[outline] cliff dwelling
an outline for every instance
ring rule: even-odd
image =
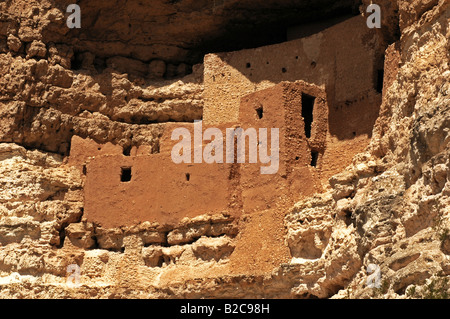
[[[447,278],[450,274],[450,203],[449,0],[379,0],[381,29],[368,26],[370,0],[175,0],[129,1],[0,0],[0,298],[403,298],[450,295]],[[67,25],[70,2],[76,2],[81,12],[80,28]],[[381,275],[381,287],[374,290],[370,275]]]
[[[222,163],[173,163],[170,152],[177,141],[171,140],[171,133],[178,127],[184,127],[193,132],[195,123],[190,122],[166,124],[156,154],[150,144],[134,147],[106,146],[74,136],[71,143],[70,161],[86,169],[85,202],[84,213],[87,219],[105,227],[115,227],[138,224],[145,221],[175,224],[185,217],[222,213],[234,218],[249,212],[274,208],[280,200],[286,205],[291,205],[302,198],[324,190],[330,177],[349,165],[352,157],[368,145],[381,101],[381,93],[378,88],[380,56],[377,50],[377,35],[367,30],[364,19],[358,16],[346,20],[313,35],[273,45],[232,52],[208,54],[204,59],[204,103],[202,132],[211,127],[219,127],[225,133],[226,128],[280,128],[279,167],[275,174],[265,176],[259,173],[260,166],[247,162],[239,164]]]

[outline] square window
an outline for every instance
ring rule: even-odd
[[[121,170],[121,182],[127,182],[131,181],[132,174],[131,173],[131,167],[122,167]]]

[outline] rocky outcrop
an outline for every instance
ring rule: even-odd
[[[296,19],[316,19],[359,8],[363,14],[369,1],[323,1],[314,8],[308,7],[309,1],[217,1],[171,1],[156,1],[145,8],[135,0],[113,7],[110,1],[95,1],[83,7],[83,28],[76,30],[65,28],[65,1],[17,1],[0,2],[0,297],[5,298],[276,298],[448,298],[450,269],[450,58],[450,5],[446,0],[378,1],[383,11],[380,35],[386,47],[382,106],[367,149],[353,158],[351,165],[329,179],[329,185],[321,192],[301,200],[292,207],[281,204],[266,210],[243,214],[239,219],[222,214],[186,218],[175,224],[140,223],[133,226],[109,228],[87,221],[84,215],[84,169],[69,163],[72,136],[88,137],[101,144],[112,143],[125,149],[146,144],[150,153],[158,153],[160,140],[167,122],[192,122],[203,115],[203,68],[200,57],[205,53],[241,48],[243,44],[223,45],[224,41],[240,34],[248,40],[248,27],[257,21],[256,31],[276,26],[283,30]],[[72,274],[70,264],[80,268],[80,286],[72,287],[66,283]],[[369,286],[372,268],[369,264],[379,268],[380,279],[375,288]],[[254,37],[253,46],[268,44],[268,37]],[[270,37],[278,40],[276,27]]]
[[[302,226],[310,233],[314,231],[298,223],[306,216],[313,216],[325,211],[319,218],[326,219],[331,214],[336,217],[331,234],[347,231],[348,250],[354,249],[353,261],[356,266],[344,287],[334,298],[359,298],[382,297],[387,298],[424,297],[448,297],[449,256],[446,247],[448,239],[449,219],[448,213],[449,201],[449,114],[450,100],[448,96],[449,26],[449,6],[443,2],[426,3],[399,2],[402,34],[401,41],[389,47],[386,63],[394,63],[397,71],[386,78],[383,101],[371,144],[366,152],[355,157],[354,163],[343,172],[330,179],[332,202],[323,210],[324,203],[314,204],[309,199],[302,203],[304,216],[291,213],[287,220],[292,235]],[[377,289],[367,287],[368,264],[377,264],[381,271],[381,283]],[[313,242],[305,243],[303,247],[312,247],[318,254],[321,242],[319,233]],[[296,236],[291,242],[292,249],[301,255],[297,241],[309,236]],[[330,221],[321,223],[323,233],[330,228]],[[293,216],[297,219],[297,223],[292,223]],[[344,270],[349,268],[346,264],[342,264]],[[416,16],[423,16],[417,22]],[[333,264],[333,257],[328,260]]]

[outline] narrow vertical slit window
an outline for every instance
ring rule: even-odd
[[[376,90],[378,93],[382,93],[383,87],[384,75],[384,71],[385,70],[381,69],[377,71],[376,89]]]
[[[319,152],[315,151],[311,151],[311,165],[312,167],[316,167],[317,165],[319,154]]]
[[[313,112],[315,101],[316,98],[307,94],[302,94],[302,116],[304,120],[305,130],[305,134],[307,138],[311,138],[311,131],[313,120]]]

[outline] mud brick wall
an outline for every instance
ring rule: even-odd
[[[325,86],[330,107],[338,106],[345,102],[352,101],[370,93],[376,94],[377,82],[383,66],[383,50],[379,49],[379,40],[376,31],[367,28],[364,17],[357,16],[340,23],[314,35],[304,38],[258,48],[231,52],[211,54],[206,55],[204,61],[204,83],[205,89],[204,120],[208,123],[220,123],[237,121],[239,114],[240,97],[271,86],[282,81],[293,81],[300,80],[320,86]],[[377,103],[373,103],[373,108],[377,108]]]

